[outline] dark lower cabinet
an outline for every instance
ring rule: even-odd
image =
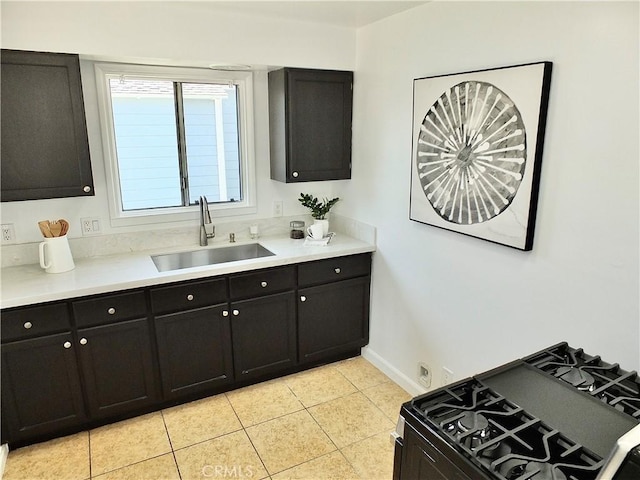
[[[7,343],[1,346],[2,380],[2,419],[4,426],[4,433],[15,442],[38,436],[45,435],[72,427],[85,421],[84,404],[76,358],[74,350],[79,346],[73,342],[71,332]]]
[[[3,310],[1,355],[2,443],[18,446],[106,423],[278,375],[309,368],[315,364],[355,355],[368,341],[369,295],[371,254],[359,254],[211,278]]]
[[[313,362],[362,347],[368,343],[369,285],[369,277],[362,277],[306,288],[299,290],[298,317],[299,359],[300,363]]]
[[[255,299],[234,302],[231,304],[232,320],[232,336],[234,367],[236,380],[243,380],[261,376],[295,365],[296,361],[296,334],[295,295],[292,291]]]
[[[169,399],[203,391],[231,382],[233,378],[233,370],[229,321],[229,314],[226,304],[225,304],[155,317],[155,326],[162,385],[163,397]]]
[[[158,393],[153,366],[153,359],[147,318],[78,330],[79,344],[78,349],[87,397],[90,416],[94,418],[100,418],[130,411],[144,407],[157,401]]]

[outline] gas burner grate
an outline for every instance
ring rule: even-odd
[[[619,364],[609,364],[605,362],[598,356],[590,356],[581,349],[570,348],[565,342],[533,355],[525,359],[527,363],[562,380],[580,390],[584,391],[623,412],[640,421],[640,379],[635,371],[626,371],[620,368]]]
[[[594,480],[603,463],[600,457],[547,426],[540,420],[473,378],[467,382],[443,389],[426,397],[417,397],[412,403],[415,410],[419,411],[423,418],[436,427],[453,446],[497,478],[504,480]]]

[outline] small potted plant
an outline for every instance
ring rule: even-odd
[[[329,230],[328,221],[326,218],[331,208],[339,201],[339,196],[330,200],[325,197],[323,201],[319,201],[315,196],[308,194],[301,193],[300,196],[299,201],[303,206],[308,208],[311,210],[311,214],[315,221],[314,223],[323,223],[323,232],[325,236],[327,235]]]

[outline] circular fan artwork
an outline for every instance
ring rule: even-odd
[[[479,81],[464,81],[446,90],[428,110],[421,124],[417,141],[416,165],[420,182],[427,199],[438,215],[447,222],[467,225],[485,222],[501,214],[512,202],[522,181],[526,165],[527,151],[527,138],[524,123],[516,105],[504,92],[490,83]]]

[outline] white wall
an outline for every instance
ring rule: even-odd
[[[640,365],[638,238],[639,209],[638,34],[638,3],[516,2],[432,3],[358,29],[354,113],[354,179],[338,191],[349,216],[378,227],[378,249],[374,263],[370,352],[415,382],[418,360],[431,364],[436,382],[444,365],[459,379],[563,340],[634,370]],[[408,212],[411,159],[412,82],[414,78],[545,60],[554,62],[533,252],[524,252],[410,221]]]
[[[218,12],[206,2],[3,2],[1,8],[1,48],[44,51],[79,53],[83,59],[81,66],[91,156],[96,195],[91,197],[1,203],[1,223],[14,223],[18,243],[39,242],[41,238],[37,225],[37,220],[65,218],[71,222],[70,238],[80,237],[80,217],[99,217],[102,221],[102,233],[109,234],[182,226],[194,229],[194,243],[197,239],[197,219],[191,224],[168,224],[134,227],[110,227],[104,164],[94,74],[92,59],[128,60],[135,59],[145,62],[206,67],[214,63],[236,63],[263,66],[289,66],[353,70],[355,60],[355,29]],[[267,76],[265,67],[254,75],[255,129],[255,152],[257,177],[258,211],[256,215],[219,219],[215,223],[271,218],[273,200],[283,200],[284,216],[309,213],[296,201],[301,191],[312,193],[318,196],[332,196],[332,190],[342,182],[312,182],[305,184],[284,184],[270,180],[269,165]],[[340,204],[334,210],[340,213]]]

